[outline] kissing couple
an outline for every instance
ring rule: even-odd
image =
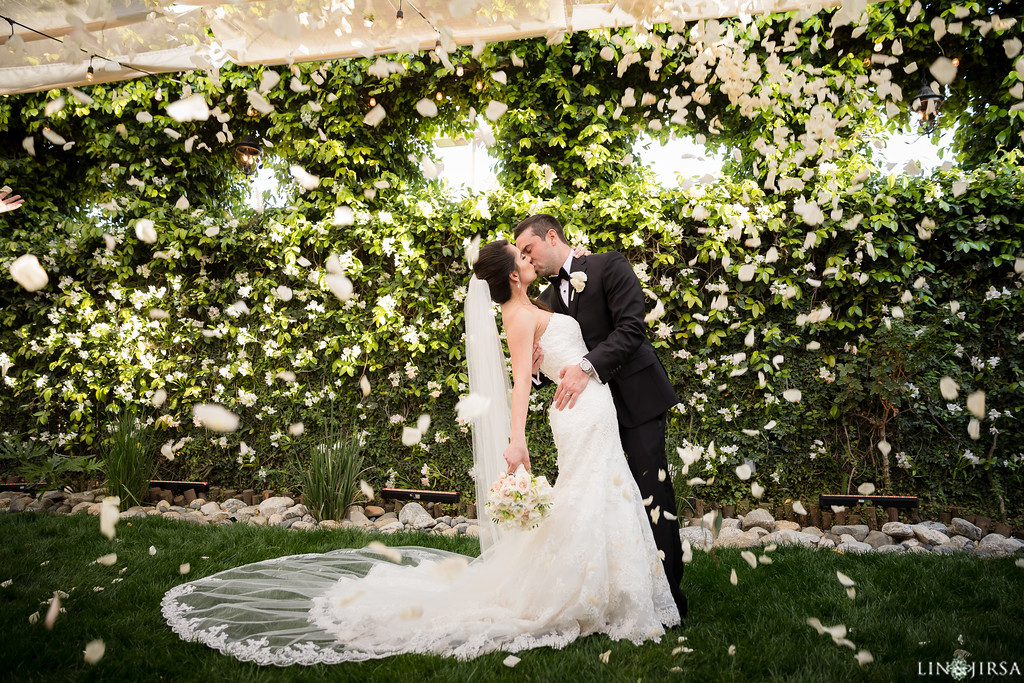
[[[647,337],[643,289],[626,259],[617,252],[576,256],[556,218],[538,213],[515,228],[515,244],[499,239],[480,248],[468,289],[465,315],[470,392],[486,398],[487,409],[473,420],[474,467],[481,522],[481,555],[474,559],[455,553],[419,547],[342,549],[326,553],[278,558],[236,568],[170,589],[162,603],[164,616],[182,639],[198,641],[243,660],[280,665],[357,661],[415,652],[469,659],[494,651],[514,652],[541,647],[559,648],[594,632],[638,643],[658,639],[687,613],[686,599],[681,586],[683,563],[674,496],[665,453],[666,412],[679,401]],[[498,476],[531,465],[525,435],[530,391],[549,381],[558,385],[548,414],[559,468],[550,513],[536,529],[505,532],[485,519],[482,494]],[[505,359],[491,301],[499,304],[512,367],[511,399]],[[552,280],[535,300],[527,292],[539,275]]]

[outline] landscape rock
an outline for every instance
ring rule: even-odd
[[[906,548],[900,544],[893,544],[891,545],[884,545],[876,547],[874,552],[879,553],[896,553],[905,552]]]
[[[869,544],[856,541],[840,543],[836,549],[840,552],[858,554],[870,552],[872,548]]]
[[[260,502],[259,506],[260,514],[268,516],[281,513],[285,510],[295,505],[295,501],[291,498],[287,497],[280,497],[276,496]]]
[[[394,520],[376,529],[382,534],[389,535],[404,530],[404,524],[397,520]]]
[[[866,543],[876,550],[881,547],[888,546],[893,544],[893,539],[885,533],[874,530],[868,533],[862,541]]]
[[[317,529],[317,525],[314,523],[303,521],[300,519],[292,524],[290,528],[297,530],[301,530],[305,531]]]
[[[202,513],[208,515],[213,515],[221,511],[221,506],[214,502],[208,502],[199,508]]]
[[[914,537],[915,533],[911,525],[898,522],[887,522],[882,527],[881,531],[891,537],[897,540],[909,539]]]
[[[713,537],[709,529],[699,527],[691,526],[680,529],[680,536],[681,540],[688,540],[693,548],[704,550],[712,547],[713,541]]]
[[[979,527],[961,518],[953,518],[948,529],[949,533],[953,535],[965,537],[973,541],[979,541],[982,537],[982,532]]]
[[[385,514],[384,508],[377,506],[371,505],[367,505],[364,510],[364,514],[368,517],[377,517],[381,516]]]
[[[379,517],[372,522],[368,522],[378,529],[400,521],[398,516],[394,513],[387,513],[384,515]]]
[[[801,531],[801,527],[798,523],[785,520],[779,520],[775,522],[775,529],[780,530]]]
[[[399,520],[404,524],[408,524],[414,529],[422,529],[432,527],[435,522],[434,518],[418,503],[412,502],[404,505],[399,515]]]
[[[999,552],[1009,554],[1014,553],[1024,547],[1024,543],[1014,538],[1008,538],[1000,534],[990,533],[980,540],[978,545],[978,549],[990,552]]]
[[[912,527],[915,533],[916,538],[924,544],[935,546],[946,544],[950,541],[949,536],[929,525],[921,524],[917,524]],[[946,525],[942,525],[944,529]]]
[[[864,542],[869,532],[869,527],[866,525],[834,525],[831,530],[832,533],[841,537],[845,534],[851,535],[856,542]]]
[[[354,524],[362,526],[370,523],[370,520],[366,516],[361,508],[354,506],[348,510],[349,511],[346,518]]]
[[[775,530],[775,520],[768,511],[761,508],[757,508],[744,515],[742,522],[742,530],[747,531],[753,527],[760,527],[765,529],[770,532]]]
[[[815,547],[819,541],[819,537],[794,530],[782,529],[763,536],[761,540],[762,544],[775,543],[781,545],[785,544],[796,545],[800,545],[806,547]]]

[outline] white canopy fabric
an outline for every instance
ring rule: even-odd
[[[218,69],[226,60],[239,64],[281,64],[433,49],[440,39],[443,54],[457,47],[543,35],[554,41],[566,32],[668,22],[681,28],[683,22],[704,18],[759,14],[800,9],[816,11],[839,3],[801,0],[630,0],[613,4],[583,3],[558,0],[510,0],[498,4],[473,0],[196,0],[185,2],[164,0],[0,0],[0,95],[85,85],[133,78],[152,73]],[[867,0],[847,0],[845,8],[860,14]],[[404,26],[396,25],[397,10],[404,13]],[[92,80],[87,77],[90,65],[94,72]]]

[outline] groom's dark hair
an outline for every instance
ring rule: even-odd
[[[533,234],[543,239],[547,234],[549,230],[554,230],[561,242],[568,244],[563,228],[559,221],[554,216],[547,214],[536,214],[519,223],[514,230],[514,236],[516,240],[524,232],[529,231]]]

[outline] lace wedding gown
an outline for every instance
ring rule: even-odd
[[[620,446],[612,397],[607,386],[590,382],[572,410],[550,410],[550,422],[558,452],[553,511],[536,530],[511,533],[476,559],[443,551],[414,547],[394,548],[403,556],[399,564],[363,548],[279,558],[236,568],[170,589],[162,601],[163,614],[174,631],[186,641],[197,641],[246,661],[278,665],[331,663],[379,658],[402,653],[433,653],[467,660],[492,651],[513,652],[545,646],[560,648],[582,636],[598,632],[637,643],[662,636],[663,626],[680,622],[640,496]],[[546,353],[541,370],[556,383],[561,367],[578,362],[587,351],[575,319],[554,313],[541,340]]]

